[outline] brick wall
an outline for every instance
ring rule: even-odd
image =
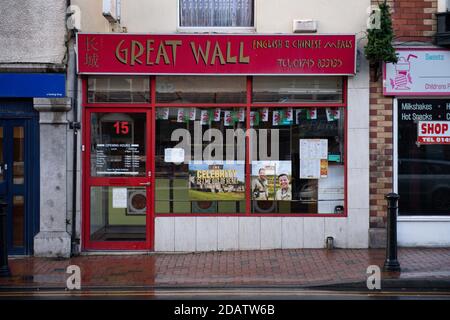
[[[396,41],[418,41],[431,42],[433,36],[436,31],[436,18],[434,14],[437,12],[437,0],[393,0],[393,25],[396,37]]]
[[[382,77],[376,83],[371,80],[370,87],[370,228],[384,228],[386,224],[386,202],[384,195],[392,191],[393,159],[392,153],[393,147],[392,122],[392,112],[393,98],[383,96],[382,89]],[[392,0],[387,2],[391,7],[394,31],[395,33],[395,42],[404,44],[411,41],[431,43],[434,34],[436,30],[436,19],[433,13],[437,12],[437,0]],[[372,5],[377,5],[378,1],[372,0]]]

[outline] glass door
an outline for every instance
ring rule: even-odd
[[[0,120],[0,199],[7,202],[7,227],[8,233],[7,237],[9,254],[25,254],[27,251],[28,238],[27,237],[27,225],[26,204],[27,192],[25,175],[27,162],[26,164],[26,132],[27,128],[25,119],[9,119],[7,120]]]
[[[151,241],[150,232],[153,221],[151,217],[152,194],[151,189],[151,157],[150,120],[151,114],[149,110],[136,108],[131,109],[127,108],[101,109],[87,109],[86,115],[85,166],[85,190],[84,243],[85,249],[138,250],[151,249]]]

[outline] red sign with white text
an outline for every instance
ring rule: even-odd
[[[85,34],[81,33],[77,35],[78,55],[78,73],[83,74],[223,74],[250,75],[355,75],[355,35],[184,35],[180,34],[166,35],[138,34]]]
[[[421,144],[450,144],[450,121],[418,121],[418,135],[417,142]]]

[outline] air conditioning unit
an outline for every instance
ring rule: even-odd
[[[146,197],[146,190],[144,189],[136,189],[130,188],[127,195],[128,199],[127,204],[127,214],[130,215],[145,215],[146,213],[146,202],[147,198]]]
[[[445,12],[437,13],[436,12],[437,22],[436,43],[437,45],[446,47],[450,47],[450,11]]]
[[[293,32],[296,33],[313,33],[317,32],[318,22],[315,20],[307,19],[309,20],[293,20]]]
[[[105,18],[111,23],[119,22],[120,20],[120,0],[103,0],[103,6],[102,13]]]

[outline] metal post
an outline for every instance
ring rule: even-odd
[[[398,203],[399,195],[395,193],[390,193],[385,196],[388,203],[388,210],[387,219],[388,217],[387,226],[387,239],[386,258],[383,270],[386,271],[393,271],[397,272],[401,271],[400,265],[397,259],[397,217]]]
[[[7,213],[6,211],[7,203],[1,200],[0,201],[0,233],[1,231],[0,240],[0,277],[10,277],[11,275],[10,270],[8,264],[8,255],[7,232]]]

